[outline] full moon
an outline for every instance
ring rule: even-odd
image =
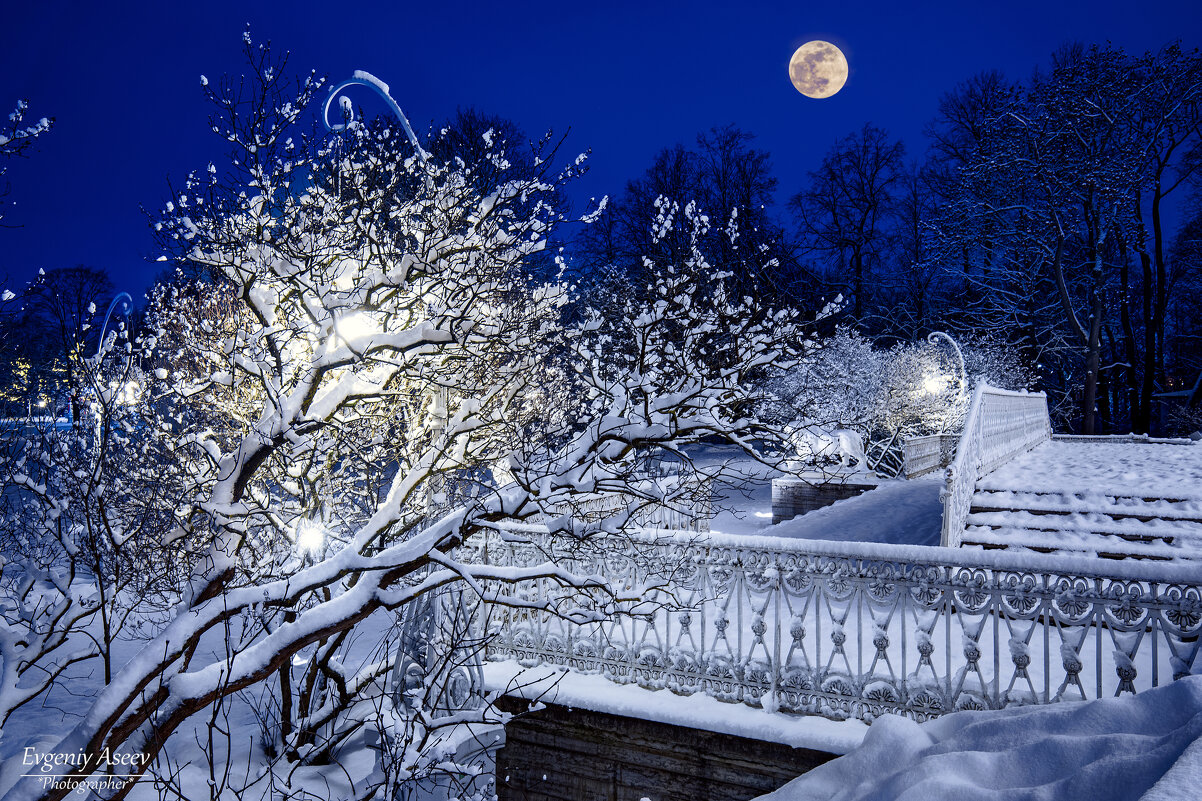
[[[797,49],[790,60],[789,69],[790,80],[797,90],[808,97],[819,99],[830,97],[837,93],[844,85],[848,76],[848,63],[843,53],[833,44],[823,41],[816,40],[806,43]]]

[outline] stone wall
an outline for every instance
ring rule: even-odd
[[[744,801],[774,790],[808,770],[833,758],[833,754],[745,738],[549,704],[542,710],[520,715],[506,725],[506,743],[497,755],[496,785],[500,801],[677,801]],[[528,702],[502,699],[502,705],[513,711],[528,709]]]
[[[772,483],[772,511],[774,524],[832,504],[837,501],[856,496],[877,487],[879,483],[865,476],[843,478],[824,477],[807,480],[791,478],[774,479]]]

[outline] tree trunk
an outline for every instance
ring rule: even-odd
[[[1145,407],[1141,405],[1141,395],[1136,368],[1137,358],[1130,306],[1129,272],[1130,254],[1125,247],[1120,266],[1121,292],[1120,317],[1125,365],[1124,372],[1127,395],[1128,415],[1131,433],[1149,433]]]
[[[1154,387],[1156,377],[1163,377],[1165,372],[1164,355],[1165,316],[1167,307],[1167,269],[1164,256],[1164,242],[1163,223],[1161,217],[1161,203],[1163,196],[1158,179],[1153,189],[1151,205],[1153,229],[1156,276],[1155,306],[1153,310],[1153,317],[1145,324],[1154,329],[1155,341],[1155,371],[1152,376],[1152,382]]]
[[[1105,433],[1111,431],[1114,417],[1114,408],[1111,403],[1111,394],[1114,383],[1111,379],[1111,370],[1099,373],[1098,384],[1097,417],[1095,421],[1096,433]]]
[[[854,285],[855,300],[854,303],[854,316],[857,322],[862,320],[863,305],[862,301],[863,291],[863,258],[862,253],[857,250],[853,255]]]
[[[1094,254],[1093,281],[1091,291],[1086,364],[1085,389],[1083,400],[1083,434],[1090,435],[1098,433],[1097,418],[1097,404],[1100,363],[1102,317],[1104,310],[1104,274],[1101,249],[1097,248]]]

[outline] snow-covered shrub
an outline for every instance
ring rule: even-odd
[[[140,394],[144,379],[131,354],[134,349],[124,322],[110,329],[97,354],[70,350],[69,393],[87,402],[88,413],[75,420],[53,417],[6,420],[0,462],[0,657],[0,726],[20,707],[38,700],[78,662],[99,661],[97,673],[107,683],[123,660],[114,653],[118,640],[136,640],[166,616],[186,577],[162,533],[170,529],[178,484],[174,461],[160,440],[147,436],[148,416]]]
[[[905,342],[882,348],[852,329],[841,329],[820,342],[798,366],[769,385],[777,400],[768,406],[768,412],[781,421],[786,431],[800,432],[806,436],[796,437],[800,459],[819,465],[847,460],[850,449],[839,444],[839,431],[850,430],[862,436],[870,468],[892,473],[900,468],[898,453],[903,439],[927,434],[956,432],[963,425],[972,386],[979,381],[1010,389],[1027,389],[1035,378],[1013,350],[988,339],[967,339],[961,344],[965,374],[963,384],[956,355],[944,342]]]

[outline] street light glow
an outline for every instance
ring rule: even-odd
[[[923,388],[926,393],[932,395],[938,395],[945,391],[951,380],[949,376],[942,374],[929,374],[923,381]]]
[[[347,344],[353,344],[376,334],[380,333],[380,327],[366,311],[358,311],[341,318],[336,322],[336,330],[338,338]]]
[[[294,541],[296,546],[302,553],[311,554],[319,552],[323,549],[325,541],[325,532],[323,527],[317,522],[307,519],[303,519],[295,526]]]
[[[121,384],[116,396],[116,402],[121,405],[126,406],[133,406],[140,400],[142,387],[139,382],[131,379]]]

